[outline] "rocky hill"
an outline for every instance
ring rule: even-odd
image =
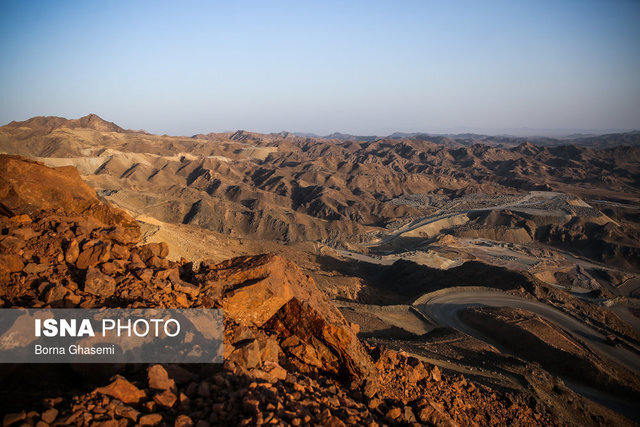
[[[287,425],[393,425],[397,424],[478,425],[516,423],[531,425],[610,423],[624,422],[618,415],[587,402],[556,381],[541,380],[534,393],[498,388],[441,371],[438,367],[411,356],[361,342],[356,335],[357,327],[347,322],[309,277],[293,263],[274,255],[235,258],[221,263],[202,263],[197,266],[187,260],[169,261],[166,244],[140,244],[136,224],[129,215],[99,200],[70,168],[49,169],[40,164],[16,157],[0,156],[0,204],[1,307],[217,307],[225,310],[224,365],[84,366],[12,365],[1,368],[3,425],[138,425],[282,424]],[[55,188],[70,189],[61,195]]]
[[[233,236],[284,242],[321,241],[341,246],[372,242],[372,236],[384,234],[397,223],[440,213],[442,206],[456,205],[463,195],[524,195],[531,191],[557,191],[600,204],[611,220],[608,225],[573,209],[538,222],[538,228],[505,233],[473,232],[476,236],[504,236],[517,244],[523,238],[561,246],[576,246],[585,255],[606,262],[622,262],[623,258],[636,258],[640,246],[638,218],[634,207],[639,198],[640,152],[636,146],[617,145],[606,149],[587,148],[577,145],[546,146],[523,142],[516,146],[497,147],[480,143],[464,146],[451,146],[434,137],[411,135],[386,139],[327,139],[297,136],[289,133],[261,134],[246,132],[200,134],[191,138],[162,136],[126,131],[93,115],[74,120],[55,117],[40,117],[0,127],[0,150],[41,160],[50,166],[72,165],[78,168],[84,179],[110,201],[136,214],[152,214],[157,220],[177,224],[189,224]],[[531,218],[519,211],[510,220],[513,225]],[[405,202],[406,197],[429,197],[429,203]],[[480,218],[475,220],[476,229],[483,225],[494,226]],[[632,262],[623,266],[634,268],[638,265]]]

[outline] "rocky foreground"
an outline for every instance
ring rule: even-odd
[[[187,260],[169,261],[166,244],[138,245],[141,233],[129,215],[100,201],[73,168],[50,169],[38,163],[14,157],[0,156],[0,307],[159,308],[216,307],[225,311],[224,365],[39,366],[4,366],[0,369],[2,425],[174,425],[178,426],[235,425],[392,425],[399,424],[470,425],[506,424],[531,425],[615,423],[619,420],[607,412],[586,412],[577,398],[568,405],[555,406],[513,390],[495,389],[461,376],[442,373],[439,368],[401,352],[368,345],[357,338],[357,326],[348,323],[308,277],[291,262],[274,255],[235,258],[215,265],[204,262],[197,266]],[[550,380],[548,387],[560,395],[571,392]]]

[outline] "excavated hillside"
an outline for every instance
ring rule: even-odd
[[[438,367],[411,356],[361,342],[356,335],[357,327],[347,322],[310,278],[293,263],[274,255],[241,257],[218,263],[203,262],[196,266],[187,260],[169,261],[166,243],[140,244],[134,221],[127,214],[98,200],[69,168],[49,169],[40,163],[1,155],[0,219],[0,307],[216,307],[225,310],[224,365],[94,365],[4,365],[0,374],[0,409],[4,425],[173,425],[182,426],[279,424],[284,425],[476,425],[499,424],[553,425],[624,424],[623,417],[583,399],[543,371],[534,371],[538,382],[533,392],[495,387],[441,371]],[[78,189],[67,198],[52,192],[54,188]],[[46,182],[39,179],[27,180],[23,177],[46,177]]]

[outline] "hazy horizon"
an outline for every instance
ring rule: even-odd
[[[506,134],[560,136],[573,133],[600,133],[640,129],[640,5],[639,1],[591,1],[553,2],[395,2],[303,3],[293,2],[242,2],[233,4],[148,2],[66,3],[24,1],[0,3],[3,65],[0,69],[0,124],[42,115],[77,118],[92,112],[125,128],[142,129],[155,134],[185,135],[241,129],[266,133],[284,131],[325,135],[338,132],[360,135],[387,135],[397,132]]]

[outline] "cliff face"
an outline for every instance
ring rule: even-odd
[[[137,245],[139,230],[129,215],[101,202],[71,168],[52,169],[19,158],[0,156],[0,307],[168,307],[172,308],[217,307],[225,310],[225,363],[220,365],[88,366],[4,366],[1,373],[0,412],[5,412],[4,425],[31,423],[116,426],[137,423],[141,425],[277,424],[294,425],[397,424],[430,423],[438,425],[462,425],[518,422],[529,425],[563,423],[546,405],[521,393],[500,391],[459,376],[443,375],[438,368],[407,355],[361,343],[351,326],[308,277],[292,263],[274,254],[235,258],[216,265],[203,263],[196,268],[187,260],[169,262],[166,244]]]

